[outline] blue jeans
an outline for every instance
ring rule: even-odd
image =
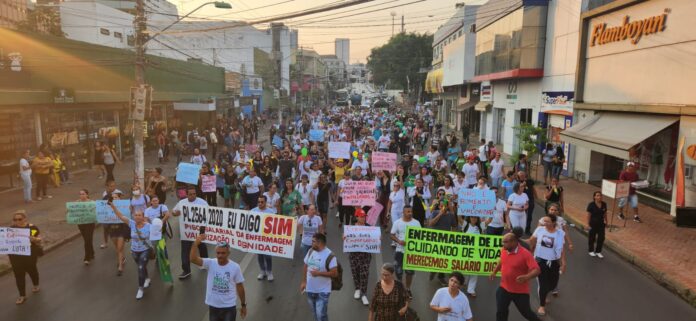
[[[561,165],[553,165],[552,168],[552,177],[559,179],[561,173],[563,169],[563,166]]]
[[[257,257],[260,271],[268,273],[272,272],[272,257],[269,255],[257,254]]]
[[[313,293],[307,292],[307,298],[315,321],[328,321],[328,316],[327,312],[330,293]]]
[[[209,321],[236,321],[236,306],[224,308],[217,308],[209,305]]]
[[[138,283],[139,287],[143,287],[145,282],[148,277],[147,265],[149,260],[148,253],[149,255],[149,250],[144,250],[146,251],[138,252],[132,251],[132,256],[138,268]]]
[[[27,201],[31,201],[32,199],[32,194],[31,196],[32,189],[32,185],[31,174],[21,174],[21,177],[23,181],[23,188],[24,200]]]
[[[311,248],[311,245],[309,245],[301,244],[302,256],[303,260],[305,258],[308,252]]]

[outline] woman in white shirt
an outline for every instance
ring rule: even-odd
[[[277,191],[278,188],[276,183],[275,182],[271,184],[270,183],[269,190],[263,194],[267,199],[267,203],[269,207],[271,207],[275,208],[277,213],[281,213],[280,206],[280,195]]]
[[[302,203],[304,211],[308,210],[309,206],[314,204],[313,190],[313,186],[309,185],[309,179],[307,175],[302,175],[300,183],[295,186],[295,190],[296,190],[301,194],[302,198]]]
[[[468,300],[464,294],[458,288],[464,284],[464,276],[459,272],[453,272],[450,277],[448,282],[448,286],[437,290],[430,303],[430,308],[438,314],[437,321],[471,321],[473,317]]]
[[[485,224],[482,223],[479,217],[474,216],[470,216],[465,218],[466,223],[462,228],[462,232],[469,234],[484,234],[485,228],[486,230]],[[471,275],[466,275],[465,277],[466,281],[465,282],[467,286],[467,294],[473,297],[476,297],[476,291],[475,293],[478,277],[479,276]],[[464,284],[461,285],[464,286]]]
[[[512,228],[518,227],[525,228],[526,224],[526,211],[529,206],[529,200],[528,196],[524,192],[524,182],[520,183],[516,183],[513,187],[513,194],[510,195],[507,201],[507,207],[509,212],[509,216],[510,222]]]
[[[545,315],[546,296],[557,286],[560,274],[565,272],[566,264],[566,258],[564,246],[564,242],[565,234],[562,230],[557,228],[557,216],[547,214],[543,219],[543,227],[537,228],[532,236],[529,240],[530,247],[539,266],[540,270],[538,277],[538,292],[540,304],[537,314],[541,315]]]
[[[486,219],[486,234],[493,235],[502,235],[506,227],[509,227],[509,218],[507,217],[507,213],[506,202],[498,197],[498,187],[491,187],[491,190],[495,192],[496,196],[496,203],[493,214],[493,217]]]
[[[490,174],[491,186],[499,187],[505,175],[504,170],[504,162],[501,158],[501,154],[496,152],[495,158],[490,161]]]

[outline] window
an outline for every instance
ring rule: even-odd
[[[104,28],[100,28],[100,33],[103,35],[108,35],[106,36],[110,35],[110,31],[109,30]]]
[[[114,32],[114,37],[117,38],[121,39],[123,38],[122,33],[118,32]]]
[[[520,124],[531,124],[532,122],[532,110],[534,109],[528,108],[524,108],[520,110]]]
[[[459,30],[458,35],[460,38],[462,35],[462,30]]]
[[[127,38],[127,45],[130,46],[134,46],[135,44],[134,36],[132,35],[128,35]]]

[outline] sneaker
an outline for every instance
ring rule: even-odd
[[[559,296],[559,291],[558,289],[554,289],[551,293],[552,295],[556,297]]]
[[[177,277],[181,280],[189,278],[191,276],[191,272],[183,272]]]
[[[274,281],[274,277],[272,273],[273,272],[268,272],[267,276],[267,280],[270,282],[273,282]]]
[[[50,199],[54,198],[50,195],[46,195],[46,198]]]
[[[361,295],[361,290],[357,289],[356,291],[355,289],[354,298],[355,299],[357,300],[360,299]]]
[[[603,253],[596,253],[597,257],[601,259],[602,259],[605,257],[601,254]]]
[[[258,274],[257,279],[258,280],[263,280],[266,276],[266,274],[263,270],[262,272]]]
[[[634,216],[633,221],[634,221],[638,223],[642,223],[642,221],[639,216],[635,215],[637,216]]]
[[[623,213],[619,213],[618,216],[618,217],[620,220],[624,220],[625,218],[625,217]]]
[[[367,306],[369,305],[369,301],[367,297],[364,294],[361,299],[362,299],[362,301],[363,305]]]
[[[146,278],[144,282],[144,286],[142,287],[146,288],[149,288],[151,281],[151,279],[150,278]]]
[[[41,201],[44,199],[41,197],[37,197],[37,201]]]
[[[138,288],[137,294],[136,295],[136,299],[139,300],[143,298],[144,294],[143,288]]]
[[[596,256],[596,253],[594,252],[589,252],[589,256],[594,257]]]
[[[337,212],[336,217],[339,217],[339,214]]]

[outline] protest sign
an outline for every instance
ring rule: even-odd
[[[329,158],[338,159],[338,158],[345,159],[350,159],[350,148],[351,144],[348,142],[330,142],[329,145]]]
[[[215,192],[216,190],[216,177],[213,175],[202,175],[201,178],[202,184],[201,191],[205,193],[210,192]]]
[[[197,185],[200,173],[201,167],[200,165],[193,164],[189,163],[185,163],[181,162],[183,163],[179,163],[176,176],[176,181],[179,182]]]
[[[475,216],[485,218],[493,218],[495,206],[497,202],[495,194],[496,193],[491,190],[471,189],[461,188],[458,194],[458,209],[457,214],[461,216]]]
[[[344,230],[343,251],[346,253],[353,252],[380,253],[381,239],[381,232],[380,227],[374,226],[345,225]]]
[[[96,218],[98,223],[109,224],[118,224],[123,223],[116,215],[109,205],[108,206],[107,201],[100,200],[95,202],[96,208]],[[117,209],[125,216],[129,218],[131,217],[130,208],[130,200],[114,200],[113,202]]]
[[[18,228],[0,227],[0,254],[10,254],[27,256],[31,256],[30,229],[26,228]]]
[[[309,139],[310,141],[323,142],[324,140],[324,130],[311,129],[309,132]]]
[[[274,135],[272,139],[272,143],[273,145],[278,147],[281,148],[283,147],[283,141],[279,136],[275,135]]]
[[[379,216],[384,207],[380,204],[380,203],[376,202],[374,204],[368,212],[367,215],[366,221],[368,225],[373,226],[377,226]]]
[[[384,170],[392,172],[396,171],[397,163],[397,153],[378,152],[374,152],[371,156],[372,166],[372,171],[375,172]]]
[[[502,236],[492,235],[470,234],[465,233],[414,227],[407,227],[405,239],[403,269],[431,272],[441,272],[446,273],[457,271],[469,275],[490,275],[499,260],[502,248]]]
[[[96,214],[96,206],[95,202],[92,201],[88,202],[66,202],[66,220],[68,224],[85,224],[96,223],[97,219]]]
[[[344,195],[343,193],[342,205],[347,206],[374,206],[376,194],[375,183],[374,181],[346,181],[343,189]]]
[[[233,248],[245,252],[289,258],[293,258],[296,232],[296,218],[272,214],[227,208],[216,207],[201,205],[183,205],[180,220],[180,239],[193,241],[199,233],[199,226],[206,226],[206,237],[203,243],[216,244],[222,241],[226,242]]]

